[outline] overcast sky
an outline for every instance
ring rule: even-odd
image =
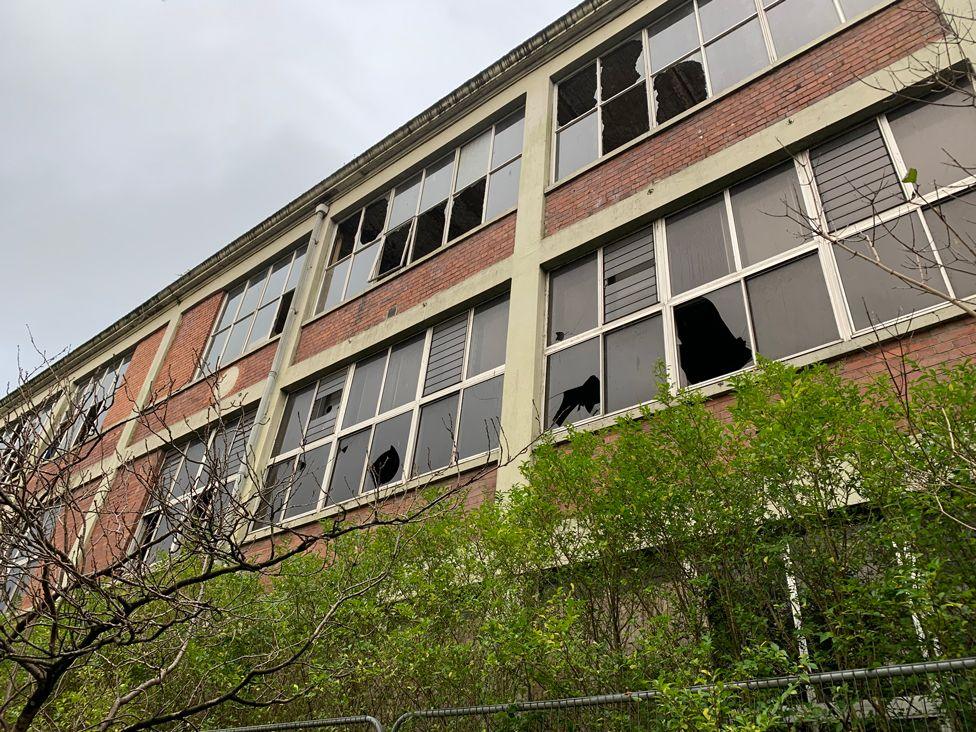
[[[40,362],[28,335],[51,357],[84,342],[179,276],[577,4],[572,0],[491,0],[479,3],[429,0],[1,0],[0,9],[0,235],[3,313],[0,322],[0,394],[17,379],[19,361],[30,368]]]

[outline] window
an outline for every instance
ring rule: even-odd
[[[517,204],[525,114],[520,110],[494,125],[469,142],[459,147],[338,224],[329,265],[317,304],[317,312],[323,312],[359,295],[371,284],[436,251],[446,243],[513,209]]]
[[[640,32],[557,84],[554,180],[560,180],[712,96],[720,93],[827,32],[869,6],[877,5],[876,0],[843,0],[843,16],[832,0],[694,0],[685,2]]]
[[[549,427],[564,426],[599,415],[610,414],[653,400],[670,375],[683,387],[716,380],[754,364],[756,352],[771,358],[786,358],[839,339],[839,331],[822,264],[824,245],[813,238],[795,161],[773,168],[550,273],[546,416]],[[666,263],[668,290],[660,280],[659,255]]]
[[[303,269],[306,247],[301,246],[255,273],[249,279],[230,290],[226,296],[221,314],[217,320],[198,373],[199,377],[212,374],[264,341],[281,333]]]
[[[98,435],[104,423],[107,413],[114,403],[116,395],[122,386],[125,374],[131,360],[131,352],[114,360],[77,383],[74,394],[63,418],[59,429],[60,437],[56,445],[57,450],[69,450]],[[53,448],[48,454],[49,458],[54,452]]]
[[[44,542],[53,543],[56,539],[56,529],[64,507],[58,502],[47,501],[28,507],[37,514],[25,520],[15,519],[5,525],[5,530],[0,537],[0,577],[3,583],[0,592],[0,608],[9,607],[20,599],[29,586],[33,574],[48,553]]]
[[[277,524],[417,476],[448,467],[457,461],[488,453],[499,445],[501,399],[508,318],[508,296],[489,302],[450,319],[289,395],[254,528]]]
[[[248,411],[236,417],[228,419],[182,442],[168,451],[163,460],[156,489],[140,522],[133,549],[144,561],[177,551],[181,545],[219,541],[233,533],[240,525],[241,517],[233,515],[230,500],[234,497],[245,460],[248,441],[255,417],[254,411]]]
[[[976,130],[976,114],[968,100],[971,91],[943,91],[880,116],[811,150],[809,156],[825,225],[844,245],[833,250],[854,330],[866,330],[939,304],[942,300],[880,269],[872,260],[877,260],[910,279],[959,298],[976,294],[976,277],[970,265],[973,225],[972,194],[960,191],[960,187],[973,184],[967,165],[971,138]],[[902,183],[911,166],[918,171],[916,184]]]
[[[48,437],[46,433],[55,401],[50,401],[46,405],[35,411],[26,414],[0,428],[0,486],[22,486],[23,477],[19,475],[24,467],[24,460],[30,455],[32,450],[44,446]]]

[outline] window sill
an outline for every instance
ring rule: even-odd
[[[875,328],[857,332],[848,340],[840,339],[777,362],[800,368],[819,363],[832,363],[852,354],[940,325],[967,317],[956,305],[943,303],[921,311],[892,320]],[[661,402],[655,400],[607,414],[591,417],[573,424],[572,429],[578,431],[597,431],[611,427],[621,418],[641,419],[645,408],[655,412],[665,408]],[[758,368],[753,365],[740,370],[685,389],[690,393],[696,393],[710,399],[732,393],[731,378],[754,371]],[[557,443],[566,443],[569,439],[570,427],[561,427],[549,431]]]
[[[550,183],[543,192],[546,196],[582,177],[596,168],[654,137],[687,120],[712,105],[735,93],[766,75],[770,74],[804,54],[899,1],[900,0],[884,0],[879,5],[856,16],[835,28],[826,34],[795,50],[719,93],[705,100],[646,132],[612,151],[594,160],[563,178]]]
[[[337,517],[365,506],[375,505],[401,495],[409,493],[446,479],[456,478],[477,468],[489,470],[497,465],[501,452],[497,447],[490,452],[464,459],[449,467],[417,476],[407,481],[364,492],[353,498],[290,518],[273,527],[267,527],[247,533],[246,542],[251,543],[295,531],[310,524]]]
[[[462,235],[449,241],[430,253],[393,272],[381,279],[373,282],[361,293],[330,308],[307,318],[301,325],[303,329],[307,326],[355,302],[371,292],[388,284],[412,269],[429,261],[448,249],[461,243],[517,212],[517,206],[505,211],[492,219],[481,224]]]

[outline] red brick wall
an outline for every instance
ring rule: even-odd
[[[104,424],[107,427],[114,425],[130,416],[138,394],[144,383],[164,336],[165,328],[161,328],[138,343],[134,350],[132,358],[122,383],[117,390],[113,404],[106,414]]]
[[[424,302],[433,295],[452,287],[493,264],[511,256],[514,249],[515,217],[513,213],[426,261],[309,324],[303,329],[295,362],[300,362],[386,320],[392,307],[400,313]]]
[[[860,78],[911,54],[938,36],[936,16],[918,0],[902,1],[837,35],[824,43],[675,125],[610,159],[550,193],[546,198],[545,229],[548,236],[638,192],[652,184],[714,154],[799,111],[853,83],[861,83]]]
[[[232,382],[228,380],[222,390],[224,396],[249,387],[265,379],[269,374],[278,343],[276,340],[221,369],[215,376],[204,379],[174,394],[167,399],[163,398],[157,400],[155,407],[146,410],[140,419],[133,436],[133,443],[154,433],[164,435],[167,426],[177,425],[193,415],[208,409],[214,409],[216,401],[215,394],[216,383],[231,370],[237,369],[237,378]],[[215,410],[212,416],[215,420],[219,415]]]
[[[153,386],[153,391],[157,400],[180,389],[191,381],[195,373],[224,299],[225,292],[218,292],[186,311],[183,315],[172,343]]]

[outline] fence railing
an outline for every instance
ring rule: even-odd
[[[662,686],[652,690],[474,706],[408,711],[395,720],[390,732],[438,729],[519,732],[592,731],[653,731],[687,727],[689,719],[722,727],[750,726],[768,730],[850,730],[854,732],[976,732],[976,657],[765,678],[673,688]],[[327,729],[341,726],[368,725],[377,732],[383,732],[383,726],[374,717],[362,716],[238,728],[214,732],[283,732],[287,730]]]

